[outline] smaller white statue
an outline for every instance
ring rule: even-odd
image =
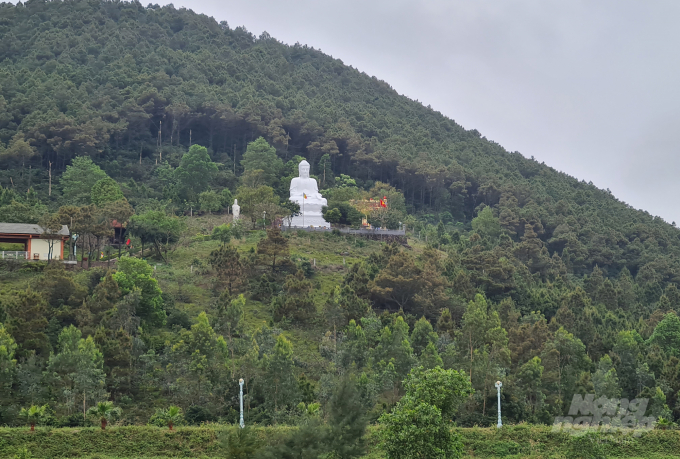
[[[232,207],[233,217],[233,221],[235,221],[239,220],[240,212],[240,207],[238,204],[237,199],[235,199]]]

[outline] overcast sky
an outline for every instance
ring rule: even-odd
[[[417,0],[246,0],[174,0],[175,7],[186,7],[228,22],[232,28],[242,25],[257,35],[264,31],[287,44],[308,44],[386,82],[402,94],[430,105],[468,129],[476,129],[510,151],[516,151],[610,191],[625,202],[680,224],[680,58],[680,0],[568,0],[501,0],[495,1]]]

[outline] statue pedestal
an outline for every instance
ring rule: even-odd
[[[300,215],[292,218],[291,227],[307,228],[311,226],[316,227],[324,227],[329,228],[331,227],[330,223],[326,222],[322,216],[310,215],[306,215],[304,216]]]

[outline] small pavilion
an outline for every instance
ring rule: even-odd
[[[69,228],[64,224],[58,232],[50,234],[46,234],[43,228],[36,224],[10,223],[0,223],[0,243],[18,243],[24,246],[23,256],[18,256],[16,252],[10,252],[15,255],[11,258],[19,258],[35,260],[48,260],[50,257],[50,246],[52,243],[51,259],[58,260],[62,259],[66,242],[70,236]],[[1,254],[5,258],[5,253],[10,253],[6,252]]]

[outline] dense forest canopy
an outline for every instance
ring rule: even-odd
[[[632,208],[605,191],[510,151],[392,89],[388,84],[305,45],[286,46],[264,32],[261,37],[185,9],[116,1],[30,1],[0,8],[0,221],[70,225],[79,235],[77,256],[118,255],[109,243],[114,222],[124,222],[133,242],[112,272],[99,268],[72,273],[52,264],[39,273],[6,272],[0,303],[1,421],[14,423],[20,406],[49,402],[57,423],[78,425],[82,399],[110,398],[129,412],[127,422],[143,422],[167,402],[182,406],[191,422],[234,419],[238,375],[246,375],[249,416],[261,423],[294,422],[330,402],[338,374],[353,373],[360,404],[376,419],[407,393],[401,383],[413,367],[456,369],[467,375],[475,392],[456,416],[460,424],[493,424],[494,382],[503,377],[509,419],[549,423],[577,393],[650,398],[657,416],[680,417],[680,292],[680,230],[660,219]],[[335,224],[357,226],[363,217],[352,201],[385,196],[390,209],[370,215],[372,224],[393,228],[406,223],[411,247],[356,240],[349,249],[341,235],[310,236],[264,228],[298,210],[287,201],[289,184],[304,157],[329,203],[325,216]],[[219,222],[236,196],[242,207],[242,224]],[[157,272],[142,257],[173,267]],[[79,378],[60,369],[80,362]],[[265,311],[265,325],[253,320]],[[323,254],[326,265],[309,254]]]

